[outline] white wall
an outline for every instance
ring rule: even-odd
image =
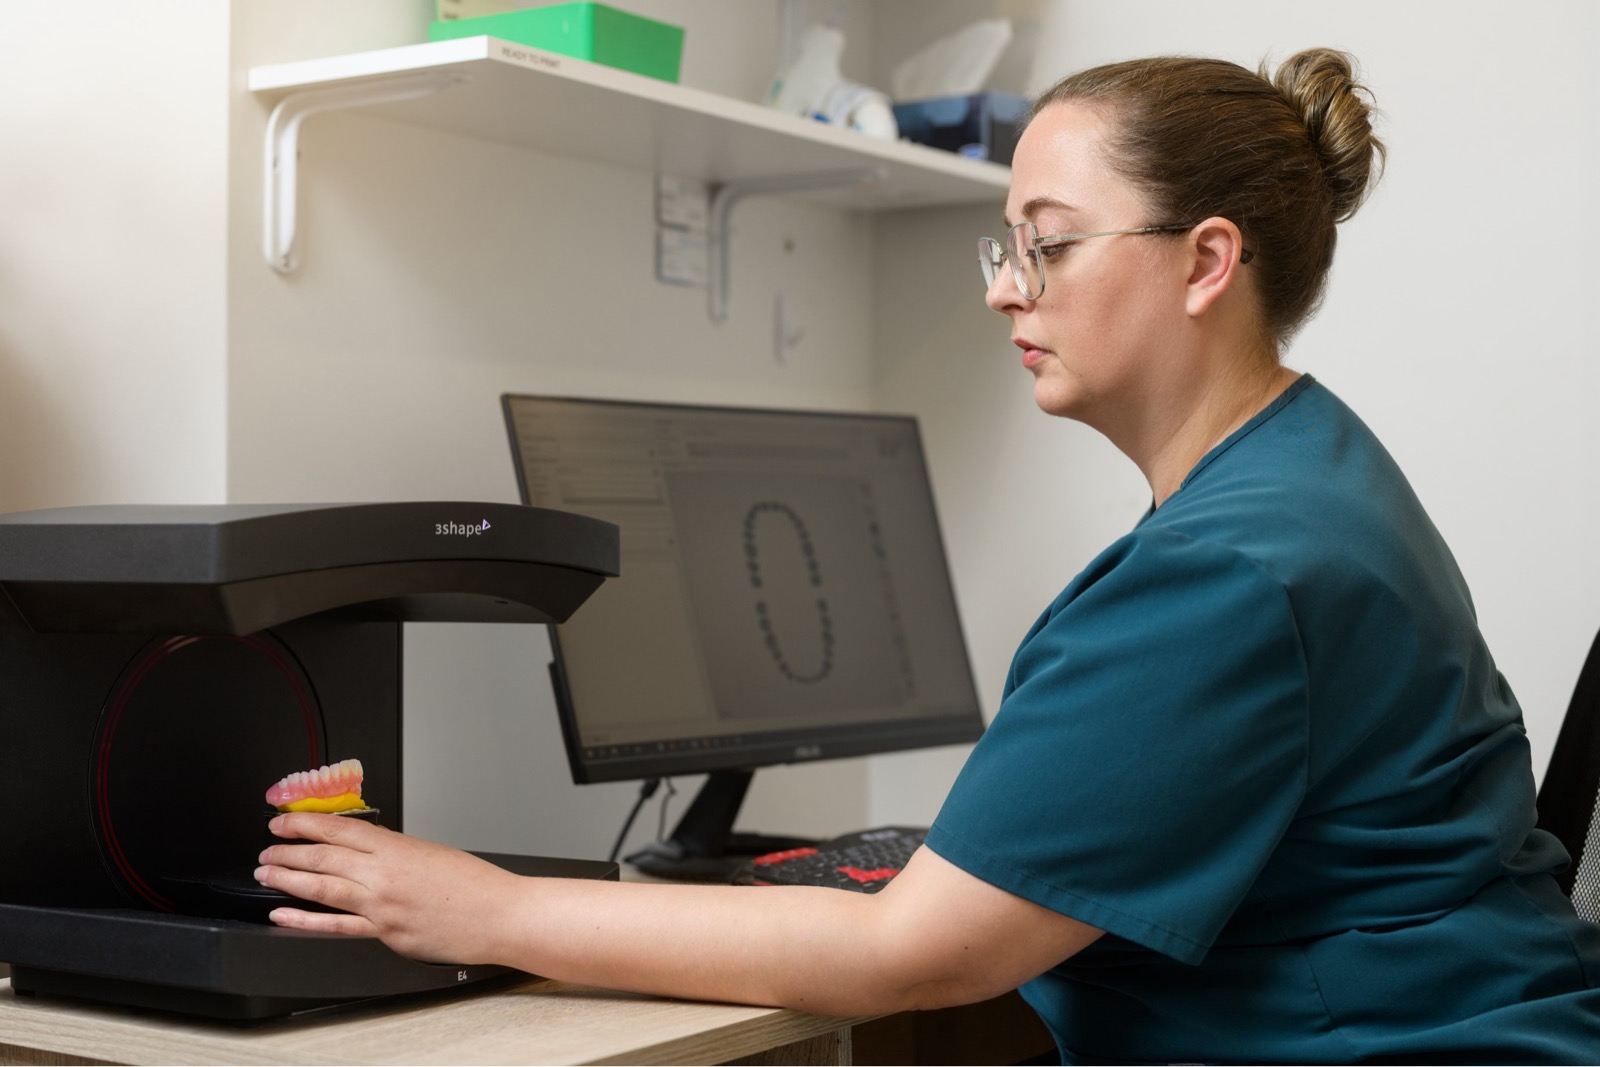
[[[1027,90],[1035,93],[1065,73],[1106,61],[1158,53],[1215,54],[1253,67],[1309,46],[1330,45],[1355,53],[1383,112],[1390,168],[1371,202],[1344,228],[1327,304],[1286,355],[1290,366],[1312,372],[1354,406],[1388,444],[1459,557],[1497,661],[1525,706],[1536,771],[1542,773],[1588,644],[1600,625],[1600,564],[1591,533],[1600,515],[1594,465],[1600,454],[1600,345],[1591,310],[1600,284],[1600,218],[1587,207],[1600,160],[1594,56],[1600,52],[1600,9],[1588,0],[1545,0],[1515,7],[1478,0],[1447,5],[1360,0],[1337,6],[1244,0],[1196,4],[1176,0],[1056,1],[1042,11]],[[1132,466],[1088,432],[1038,415],[1001,318],[975,309],[982,301],[968,246],[1000,221],[982,212],[949,212],[949,234],[907,217],[880,225],[880,301],[876,319],[880,403],[920,411],[929,430],[974,652],[985,691],[997,694],[1013,642],[1066,579],[1137,519],[1149,497]],[[934,285],[897,278],[894,264],[944,254],[960,261]],[[898,803],[894,778],[878,775],[871,786],[875,815]]]
[[[227,6],[193,1],[181,16],[156,17],[134,4],[8,4],[0,37],[0,512],[87,503],[220,501],[224,495],[224,299],[227,87]]]

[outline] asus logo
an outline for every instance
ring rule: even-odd
[[[794,751],[794,756],[795,760],[814,759],[822,758],[823,752],[821,746],[815,744],[799,745]]]
[[[454,522],[440,523],[435,526],[435,536],[464,536],[468,537],[480,535],[491,528],[489,521],[485,520],[477,524],[463,524]]]

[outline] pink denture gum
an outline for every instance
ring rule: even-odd
[[[364,773],[359,759],[347,759],[318,769],[290,774],[272,786],[266,793],[267,802],[282,811],[307,811],[336,812],[364,808],[361,792]]]

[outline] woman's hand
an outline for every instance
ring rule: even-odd
[[[275,924],[298,929],[375,936],[400,954],[419,959],[455,963],[500,963],[504,947],[503,928],[528,881],[458,850],[337,815],[290,813],[273,818],[269,828],[278,836],[312,843],[272,845],[261,852],[256,878],[264,886],[340,910],[344,915],[287,907],[275,909],[270,916]]]

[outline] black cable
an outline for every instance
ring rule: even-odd
[[[671,799],[677,792],[670,778],[666,779],[667,792],[661,803],[658,816],[658,826],[657,841],[666,841],[666,828],[668,807]]]
[[[632,825],[646,801],[655,793],[661,782],[661,778],[649,778],[642,783],[639,795],[621,830],[608,858],[612,862],[616,861],[624,841]]]

